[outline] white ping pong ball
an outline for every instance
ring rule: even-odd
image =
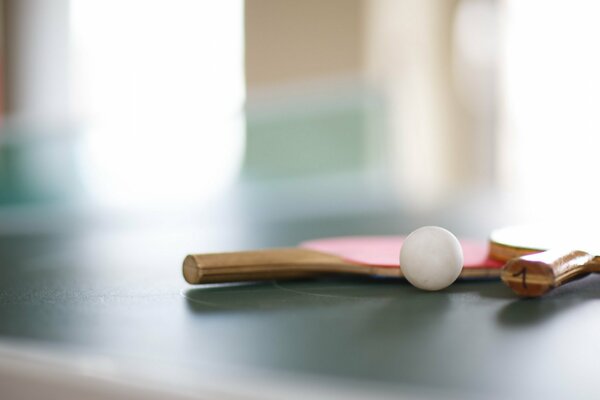
[[[404,239],[400,253],[400,265],[405,278],[414,286],[421,289],[433,291],[443,289],[449,286],[458,278],[463,266],[463,253],[459,240],[450,232],[443,228],[435,226],[425,226],[414,231]]]

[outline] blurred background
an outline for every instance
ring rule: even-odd
[[[194,288],[183,281],[180,266],[185,255],[294,245],[310,238],[344,235],[406,234],[422,225],[440,225],[463,237],[486,239],[491,229],[518,223],[600,222],[596,208],[597,148],[600,144],[600,2],[579,0],[0,0],[0,398],[10,397],[10,388],[39,390],[29,398],[53,397],[49,387],[15,379],[8,365],[22,376],[65,372],[66,379],[84,387],[95,372],[150,390],[161,382],[192,388],[209,383],[206,399],[239,387],[244,399],[252,396],[243,380],[218,369],[279,372],[352,381],[338,397],[374,398],[356,390],[396,383],[412,398],[434,398],[419,389],[441,390],[439,398],[467,398],[462,392],[517,398],[533,393],[597,393],[595,369],[580,369],[594,340],[564,341],[564,337],[597,337],[595,279],[541,302],[517,302],[499,282],[468,283],[431,296],[391,282],[328,278],[322,280]],[[19,352],[12,339],[35,354],[36,345],[73,351],[56,358],[85,357],[73,362],[77,379],[70,379],[64,363],[13,363]],[[261,380],[251,373],[248,380],[259,392],[285,383],[276,375]],[[304,396],[317,387],[312,379],[287,392]],[[135,376],[147,374],[147,385],[128,378],[128,361]],[[97,385],[109,391],[108,380]],[[82,395],[52,398],[93,398]]]
[[[596,21],[600,7],[587,1],[495,0],[233,0],[229,1],[161,0],[2,0],[1,5],[1,54],[0,211],[5,226],[26,226],[27,218],[61,226],[65,215],[77,214],[83,218],[187,220],[190,215],[216,221],[252,216],[257,206],[263,210],[260,219],[294,215],[297,219],[397,209],[421,222],[435,223],[459,209],[486,226],[553,219],[595,219],[595,158],[600,126],[600,58],[595,41],[600,31]]]

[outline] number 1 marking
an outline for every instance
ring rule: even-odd
[[[527,272],[527,268],[525,267],[524,266],[521,270],[511,275],[514,277],[518,277],[516,276],[522,275],[522,285],[526,290],[527,286],[526,278]]]

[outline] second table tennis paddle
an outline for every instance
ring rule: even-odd
[[[404,237],[400,236],[356,236],[319,239],[301,243],[297,248],[283,248],[235,252],[187,255],[183,264],[183,274],[186,281],[192,284],[299,278],[310,277],[325,274],[354,274],[381,277],[390,277],[399,278],[403,277],[399,261],[399,256]],[[499,276],[503,262],[489,258],[487,243],[469,240],[461,240],[464,258],[464,265],[460,278],[486,278]]]
[[[540,296],[555,288],[575,279],[583,277],[592,272],[600,272],[600,250],[589,240],[596,235],[578,237],[578,229],[566,230],[567,234],[558,234],[551,228],[547,228],[524,226],[516,226],[493,231],[490,237],[490,257],[507,263],[502,269],[500,277],[515,293],[525,297],[535,297]]]

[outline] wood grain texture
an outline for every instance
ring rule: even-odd
[[[551,251],[540,252],[515,258],[507,262],[501,272],[501,280],[519,295],[526,297],[538,297],[565,283],[585,276],[592,272],[598,271],[599,266],[592,255],[583,251],[571,251],[549,250]]]
[[[490,239],[489,248],[489,257],[493,259],[501,261],[506,262],[515,258],[524,256],[532,254],[540,253],[542,250],[524,247],[520,247],[502,244],[494,241]]]
[[[401,278],[400,268],[378,267],[351,263],[338,256],[307,249],[295,248],[280,248],[251,251],[188,255],[183,262],[183,275],[186,281],[191,284],[280,279],[305,278],[329,273],[342,274],[353,274],[392,277]]]

